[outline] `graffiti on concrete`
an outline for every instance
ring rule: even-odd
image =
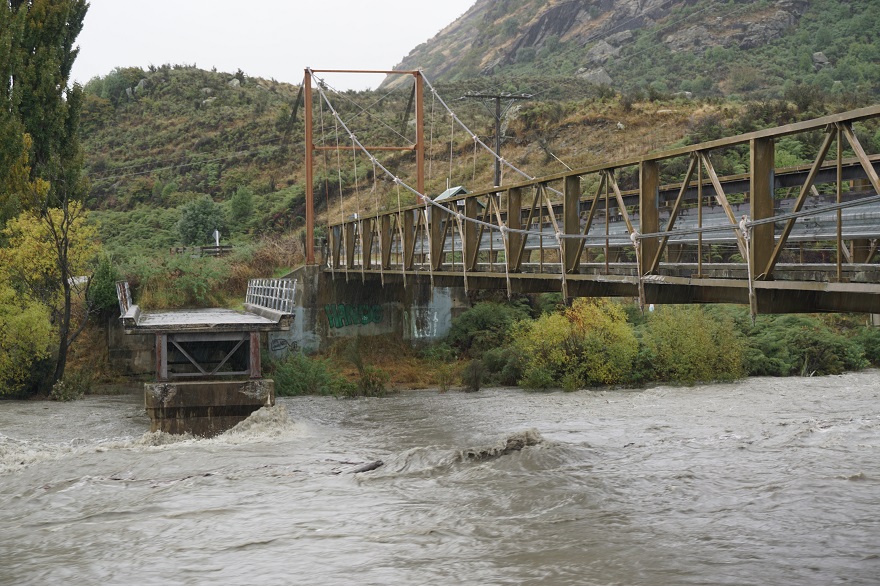
[[[299,349],[299,345],[297,341],[293,340],[289,340],[282,338],[272,338],[270,346],[270,350],[273,352],[281,352],[285,350],[294,352]]]
[[[436,339],[439,335],[439,317],[437,311],[424,308],[416,308],[412,310],[412,317],[409,312],[404,312],[404,319],[413,339]]]
[[[381,305],[355,304],[329,304],[325,306],[325,311],[331,328],[340,328],[352,325],[366,325],[372,323],[380,323],[383,319],[383,313]]]

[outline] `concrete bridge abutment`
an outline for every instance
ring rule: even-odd
[[[290,351],[314,352],[325,348],[336,340],[359,336],[366,337],[394,335],[415,345],[441,339],[448,334],[453,319],[471,305],[463,287],[432,287],[429,281],[408,275],[404,286],[404,276],[399,273],[386,273],[383,283],[372,274],[363,279],[359,271],[339,271],[332,274],[321,266],[304,266],[287,276],[298,282],[292,325],[288,331],[269,332],[269,354],[277,359]]]

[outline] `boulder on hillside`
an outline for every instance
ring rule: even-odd
[[[634,35],[631,30],[626,30],[621,32],[610,35],[604,39],[609,44],[616,47],[633,39]]]
[[[587,52],[585,58],[587,63],[592,64],[603,64],[609,59],[618,55],[622,49],[614,47],[604,40],[600,40]]]
[[[584,68],[577,71],[577,76],[591,83],[598,85],[613,85],[613,80],[604,68],[600,67],[600,68],[588,70]]]
[[[236,78],[234,78],[227,82],[228,87],[229,86],[235,88],[239,87],[241,84],[240,80]]]
[[[819,51],[812,54],[811,56],[814,69],[817,71],[819,71],[825,68],[831,67],[831,63],[827,57],[823,52]]]

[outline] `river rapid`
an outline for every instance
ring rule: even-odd
[[[207,440],[150,433],[140,394],[90,398],[72,403],[0,402],[0,583],[5,584],[789,584],[880,584],[880,371],[869,371],[832,377],[787,379],[755,378],[732,384],[626,390],[532,393],[514,389],[491,389],[472,394],[417,391],[382,399],[284,398],[221,436]],[[359,466],[381,460],[384,466],[355,474]]]

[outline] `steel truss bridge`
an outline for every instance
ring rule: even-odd
[[[336,278],[390,281],[429,279],[433,285],[526,292],[562,292],[565,297],[637,297],[641,303],[732,303],[749,305],[753,314],[789,312],[880,312],[880,264],[875,262],[880,228],[880,155],[866,153],[852,125],[880,117],[880,105],[816,119],[483,190],[436,203],[423,197],[420,204],[330,225],[325,269]],[[822,143],[812,164],[793,168],[776,168],[774,143],[781,138],[807,132]],[[748,160],[748,173],[719,177],[712,158],[735,149]]]

